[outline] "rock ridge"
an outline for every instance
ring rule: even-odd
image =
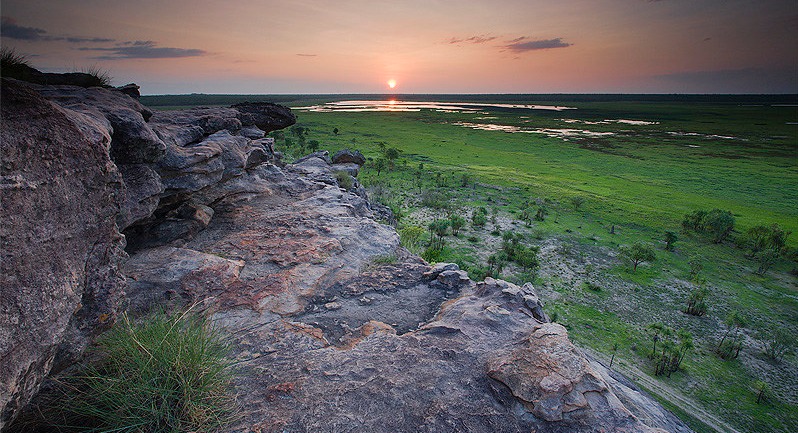
[[[475,283],[455,263],[431,266],[401,247],[396,230],[375,220],[384,210],[369,200],[355,177],[365,158],[357,151],[315,153],[285,165],[265,134],[296,122],[289,109],[272,104],[238,104],[232,107],[152,112],[127,93],[111,89],[30,85],[3,78],[2,241],[2,303],[0,333],[2,423],[8,423],[34,395],[43,378],[76,359],[82,349],[123,310],[135,316],[161,305],[172,309],[198,302],[218,325],[229,331],[237,368],[235,383],[242,415],[227,431],[244,432],[320,431],[339,432],[453,431],[628,432],[685,431],[676,420],[635,416],[659,405],[636,395],[632,413],[615,394],[623,391],[569,342],[565,328],[550,322],[531,284],[520,286],[491,278]],[[341,171],[352,177],[349,190],[338,185]],[[44,262],[51,272],[38,271]]]

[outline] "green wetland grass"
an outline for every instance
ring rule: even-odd
[[[575,109],[559,111],[493,107],[464,110],[431,110],[388,112],[297,111],[298,125],[306,130],[302,138],[288,130],[274,134],[277,148],[291,158],[310,152],[301,142],[318,141],[322,150],[359,149],[369,160],[358,178],[375,197],[399,213],[398,227],[418,226],[425,230],[431,221],[455,212],[469,220],[458,236],[448,234],[437,260],[457,262],[473,276],[488,269],[488,257],[502,249],[502,232],[509,231],[522,235],[522,244],[539,248],[537,273],[524,271],[510,262],[497,275],[519,283],[532,280],[550,314],[567,327],[574,342],[609,358],[617,342],[616,361],[640,369],[659,385],[688,397],[704,410],[741,431],[771,432],[798,431],[798,360],[793,349],[778,362],[763,355],[770,335],[775,328],[798,335],[798,284],[795,258],[787,255],[761,276],[756,273],[757,263],[732,241],[750,227],[776,223],[791,233],[786,242],[790,250],[798,248],[798,108],[790,97],[621,97],[556,95],[512,101],[513,95],[462,97],[484,101],[567,106]],[[679,369],[669,376],[655,376],[647,326],[654,322],[692,333],[694,344]],[[681,230],[682,217],[695,209],[731,210],[737,223],[730,239],[715,245],[707,236]],[[714,351],[725,329],[724,317],[736,310],[746,317],[739,358],[723,360]],[[655,261],[642,263],[636,272],[618,254],[622,246],[641,241],[655,249]],[[707,315],[696,317],[682,313],[690,291],[700,286],[709,290]],[[660,395],[656,396],[700,431],[713,431],[697,415]],[[298,107],[357,97],[314,96],[308,99],[282,95],[279,102]],[[422,197],[425,191],[437,191],[450,210],[430,208]],[[489,212],[485,227],[471,226],[470,213],[481,206]],[[524,210],[545,207],[548,213],[543,221],[521,221]],[[756,403],[755,382],[763,381],[770,387],[767,400]],[[664,231],[678,233],[673,251],[665,251]],[[378,168],[390,147],[400,150],[399,158]],[[425,232],[416,248],[421,253],[430,235]],[[691,262],[701,263],[700,273],[691,276]],[[417,95],[413,100],[439,101],[443,98]],[[585,200],[577,209],[570,203],[576,195]],[[148,101],[166,106],[169,97]],[[191,105],[190,99],[178,100],[179,105]],[[449,94],[448,102],[464,102]]]

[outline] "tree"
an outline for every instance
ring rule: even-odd
[[[574,196],[570,198],[570,201],[575,211],[578,211],[580,207],[584,204],[585,200],[584,197],[580,196]]]
[[[687,352],[695,347],[693,341],[693,337],[691,333],[687,331],[683,330],[677,330],[677,336],[679,341],[678,350],[678,360],[675,367],[676,369],[680,368],[681,364],[685,357]]]
[[[467,173],[463,173],[460,180],[460,186],[465,188],[466,187],[467,187],[471,180],[469,175]]]
[[[490,272],[493,277],[498,277],[501,272],[507,261],[507,255],[502,251],[489,256],[487,261]]]
[[[308,131],[307,128],[301,126],[295,125],[290,128],[290,132],[299,139],[302,140]]]
[[[654,250],[650,245],[639,242],[636,242],[630,246],[621,247],[621,254],[633,263],[633,271],[635,271],[640,263],[654,261],[656,258]]]
[[[334,135],[338,136],[337,135],[339,134],[339,130],[336,126],[333,130]]]
[[[312,152],[314,152],[318,150],[319,148],[319,144],[320,144],[318,140],[312,140],[308,141],[308,149]]]
[[[609,366],[609,368],[612,368],[612,365],[614,361],[614,359],[617,353],[619,346],[618,342],[614,342],[613,344],[612,351],[613,352]]]
[[[759,266],[756,272],[759,275],[764,275],[771,266],[776,263],[781,255],[780,252],[772,248],[768,248],[758,252],[755,256],[759,265]]]
[[[472,226],[475,228],[482,228],[486,225],[487,221],[487,216],[488,212],[484,207],[480,207],[472,210]]]
[[[705,216],[703,223],[705,230],[712,234],[714,243],[721,243],[733,231],[735,223],[735,219],[731,212],[718,209],[714,209]]]
[[[450,216],[449,221],[452,231],[453,236],[457,236],[461,228],[465,225],[466,221],[464,218],[459,215],[454,214]]]
[[[767,400],[767,396],[770,390],[769,386],[763,381],[759,380],[754,383],[754,389],[757,394],[756,404],[758,404],[763,401]]]
[[[666,243],[665,247],[666,251],[672,251],[673,249],[673,245],[678,239],[678,238],[675,232],[671,231],[666,231],[664,237],[665,243]]]
[[[791,234],[775,223],[769,226],[761,225],[749,228],[745,233],[742,240],[742,245],[750,249],[751,254],[754,255],[761,251],[768,249],[773,249],[779,251],[783,250],[786,245],[786,239]]]
[[[379,177],[382,170],[384,170],[386,165],[385,160],[381,158],[378,158],[374,163],[374,167],[377,171],[377,176]]]
[[[657,323],[652,323],[647,326],[646,331],[653,343],[653,346],[651,354],[648,358],[653,358],[656,353],[656,345],[660,340],[665,327],[662,323],[656,322]]]
[[[537,254],[538,250],[535,248],[530,248],[522,245],[521,247],[516,250],[515,257],[514,261],[525,271],[536,269],[539,265]]]
[[[421,243],[421,238],[424,232],[423,228],[418,226],[411,225],[405,226],[399,229],[400,242],[402,246],[403,246],[412,252],[416,252],[419,248]]]
[[[725,359],[738,357],[742,344],[739,338],[739,329],[747,325],[746,319],[735,310],[729,313],[724,321],[727,328],[716,349],[721,358]],[[731,335],[731,339],[727,341]]]
[[[692,291],[688,297],[687,302],[687,306],[684,312],[688,314],[700,317],[706,314],[707,310],[707,305],[705,302],[706,297],[708,296],[709,292],[706,288],[702,287]]]
[[[682,225],[685,230],[702,231],[703,229],[703,222],[708,212],[704,210],[696,210],[692,212],[687,214],[686,214],[682,222]]]
[[[692,257],[688,263],[690,267],[690,280],[697,281],[699,273],[703,270],[703,265],[697,257]]]
[[[793,336],[781,328],[777,328],[767,340],[767,343],[765,353],[769,358],[775,361],[779,361],[783,359],[784,355],[791,351],[795,343]]]
[[[449,221],[442,219],[437,219],[433,221],[428,225],[431,234],[437,237],[437,245],[442,249],[444,242],[444,236],[446,235],[449,225]]]
[[[395,161],[400,155],[400,150],[399,150],[395,148],[388,148],[384,150],[384,155],[388,162],[389,169],[392,170],[395,168]]]

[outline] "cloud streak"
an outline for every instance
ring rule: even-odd
[[[469,44],[480,44],[489,42],[498,38],[494,36],[482,35],[475,35],[467,38],[461,38],[453,37],[448,40],[447,39],[447,43],[452,44],[468,43]]]
[[[94,37],[57,36],[48,34],[46,30],[40,28],[17,25],[17,21],[13,18],[8,16],[3,16],[1,20],[0,31],[0,36],[6,38],[30,41],[64,41],[72,43],[105,43],[114,42],[116,39]]]
[[[2,37],[22,40],[40,40],[48,38],[47,33],[45,30],[38,28],[22,26],[18,25],[15,19],[7,16],[3,16],[0,21],[0,34]]]
[[[204,56],[207,52],[200,49],[191,49],[171,47],[158,47],[154,41],[130,41],[115,45],[114,47],[82,47],[77,49],[84,51],[97,51],[109,53],[95,57],[96,59],[101,60],[138,59],[153,59],[178,58]]]
[[[529,40],[525,37],[522,37],[511,40],[505,47],[507,49],[516,53],[522,53],[530,51],[560,48],[564,48],[574,45],[570,43],[563,42],[561,38],[534,40]]]

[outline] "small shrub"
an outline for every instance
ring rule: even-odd
[[[433,264],[439,262],[443,254],[443,249],[430,246],[421,255],[422,258],[429,263]]]
[[[451,227],[452,233],[455,237],[458,235],[461,228],[466,224],[466,220],[461,216],[456,214],[452,214],[449,218],[449,223]]]
[[[678,239],[678,237],[675,232],[671,231],[666,231],[664,236],[664,240],[666,244],[665,246],[665,250],[668,251],[672,251],[675,243]]]
[[[340,187],[346,190],[350,190],[353,186],[353,180],[351,175],[345,171],[340,170],[335,172],[335,177]]]
[[[793,337],[789,333],[782,329],[776,329],[770,337],[766,339],[767,344],[765,352],[767,357],[775,361],[780,361],[786,354],[791,352],[795,343]]]
[[[585,289],[596,292],[600,292],[602,290],[601,286],[598,285],[588,281],[584,281],[581,286]]]
[[[421,241],[422,237],[425,232],[424,228],[417,226],[405,226],[399,229],[400,242],[403,247],[416,254],[420,252]]]
[[[580,196],[574,196],[570,198],[571,203],[575,211],[578,211],[585,201],[584,197]]]
[[[482,228],[486,225],[487,221],[487,215],[488,213],[486,208],[480,207],[472,210],[472,226],[475,228]]]
[[[125,315],[122,321],[100,338],[96,349],[97,361],[90,364],[84,372],[63,380],[65,396],[59,403],[60,420],[58,425],[76,426],[82,431],[127,431],[209,432],[216,431],[232,420],[235,409],[235,400],[230,388],[231,380],[230,364],[227,359],[229,348],[226,338],[198,314],[186,313],[169,315],[160,311],[138,324],[132,324]]]

